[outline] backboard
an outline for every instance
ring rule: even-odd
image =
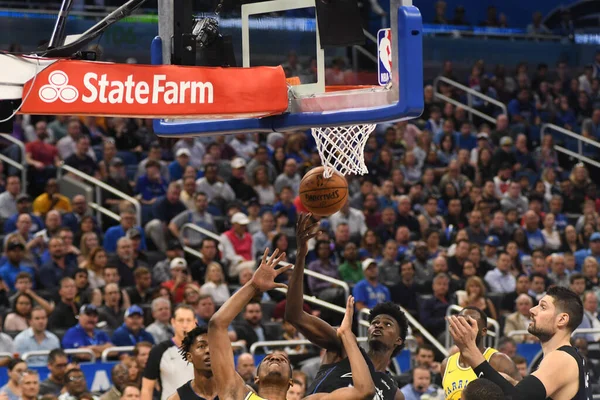
[[[422,44],[422,21],[418,9],[410,5],[410,0],[390,0],[390,20],[392,51],[391,80],[386,86],[376,86],[377,78],[371,83],[375,86],[330,86],[330,82],[326,82],[326,68],[328,61],[320,42],[318,27],[315,18],[294,18],[298,31],[314,31],[315,54],[313,62],[316,66],[316,77],[310,82],[302,82],[298,85],[288,86],[288,109],[282,114],[252,118],[228,114],[222,118],[196,119],[157,119],[154,123],[155,133],[160,136],[199,136],[220,134],[250,132],[293,131],[316,127],[342,126],[417,118],[423,110],[422,83],[423,79]],[[252,63],[255,44],[252,40],[254,31],[272,31],[273,48],[281,41],[289,40],[287,34],[281,34],[282,28],[277,23],[285,23],[284,30],[295,30],[290,18],[271,16],[277,13],[286,15],[291,10],[315,8],[315,0],[274,0],[243,5],[239,20],[220,18],[221,28],[237,24],[238,34],[233,39],[235,48],[241,46],[241,59],[237,62],[245,68],[256,67]],[[173,30],[174,0],[159,0],[159,34],[151,44],[152,64],[170,64],[173,51]],[[285,54],[281,54],[281,60],[285,61]]]

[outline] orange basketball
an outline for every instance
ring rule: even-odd
[[[334,171],[331,177],[327,179],[323,177],[324,167],[312,168],[303,178],[300,184],[299,195],[303,206],[315,215],[323,217],[332,215],[341,209],[348,197],[348,184],[344,176],[336,171]]]

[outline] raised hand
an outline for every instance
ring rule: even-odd
[[[300,213],[296,226],[297,253],[307,252],[307,244],[310,239],[316,236],[318,232],[315,228],[318,226],[319,222],[312,222],[312,213],[304,214],[306,213]]]
[[[294,265],[288,265],[275,270],[276,266],[286,257],[286,253],[284,252],[280,254],[277,248],[272,255],[268,258],[269,249],[266,248],[261,261],[261,264],[255,272],[250,282],[258,291],[263,292],[271,290],[275,288],[287,288],[287,285],[275,282],[276,277],[290,269]]]
[[[476,339],[478,332],[477,322],[472,317],[463,317],[451,316],[447,317],[449,324],[449,331],[461,353],[464,353],[470,347],[476,346]]]
[[[352,329],[354,309],[354,305],[355,301],[353,296],[349,296],[347,300],[345,315],[341,324],[337,331],[338,336],[345,334],[352,333]]]

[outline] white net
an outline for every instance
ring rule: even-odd
[[[317,147],[322,163],[325,168],[324,177],[329,178],[332,173],[332,169],[337,171],[345,176],[351,174],[363,175],[369,172],[364,161],[364,149],[369,136],[376,126],[375,124],[312,128],[312,134],[316,141]]]

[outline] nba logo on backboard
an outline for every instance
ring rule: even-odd
[[[378,31],[378,79],[379,85],[384,86],[388,84],[391,81],[392,65],[391,29],[382,29]]]

